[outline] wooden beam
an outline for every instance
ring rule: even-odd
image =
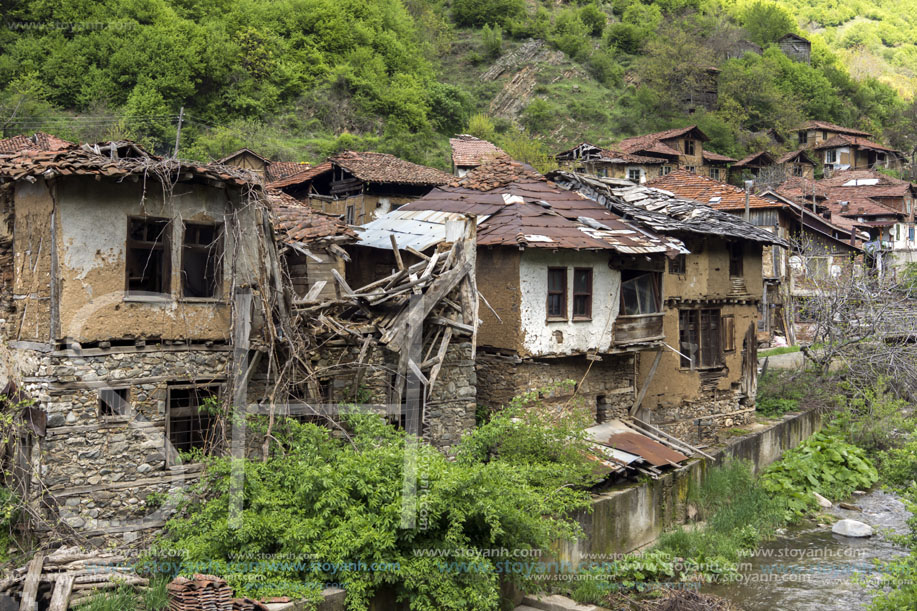
[[[345,295],[349,296],[353,296],[354,294],[353,290],[352,290],[344,279],[336,269],[332,268],[331,271],[332,276],[341,288]]]
[[[663,349],[660,347],[657,352],[649,373],[629,413],[630,417],[636,414],[640,407],[650,384],[656,372],[662,357]]]
[[[44,554],[39,551],[33,558],[29,565],[28,571],[23,586],[20,607],[20,611],[37,611],[37,605],[36,598],[44,560]]]
[[[65,574],[57,578],[48,611],[67,611],[69,604],[70,596],[73,589],[74,579],[73,575]]]
[[[399,270],[404,270],[405,268],[398,246],[397,241],[393,232],[390,236],[390,241],[393,249],[393,253]]]
[[[431,394],[432,390],[442,366],[452,335],[452,327],[447,327],[443,336],[436,358],[437,361],[431,370],[429,378],[429,383],[426,387],[428,399]]]

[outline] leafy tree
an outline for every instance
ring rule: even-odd
[[[503,33],[502,29],[498,24],[493,27],[485,24],[481,30],[482,40],[486,56],[491,59],[494,59],[500,55],[503,44]]]
[[[510,25],[525,13],[525,0],[454,0],[452,7],[452,13],[455,20],[459,25],[468,26],[482,26],[486,24],[499,24],[505,26]]]
[[[601,36],[605,27],[607,21],[607,17],[603,11],[599,8],[597,4],[593,2],[582,7],[579,12],[580,18],[587,28],[592,36]]]
[[[791,14],[775,2],[770,2],[766,0],[758,0],[747,6],[742,15],[742,24],[753,41],[762,46],[775,42],[783,36],[796,30],[796,24]]]

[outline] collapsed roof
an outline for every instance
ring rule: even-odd
[[[672,192],[647,186],[639,185],[622,179],[601,178],[563,171],[556,171],[547,175],[559,186],[579,193],[597,202],[628,220],[635,220],[659,233],[670,235],[695,234],[705,236],[718,236],[734,240],[746,240],[760,243],[787,246],[786,242],[770,232],[746,222],[735,215],[692,200],[678,197]]]

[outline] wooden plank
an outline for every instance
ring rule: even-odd
[[[36,598],[44,560],[44,554],[39,551],[33,558],[29,565],[28,571],[23,586],[20,607],[20,611],[37,611],[37,603]]]
[[[336,269],[332,268],[331,273],[333,277],[337,283],[341,288],[345,295],[349,296],[353,296],[354,292]]]
[[[452,335],[452,327],[447,327],[444,334],[436,357],[437,362],[430,371],[429,382],[426,389],[428,398],[429,398],[443,363]]]
[[[475,330],[475,327],[469,324],[460,323],[451,319],[440,317],[431,317],[427,320],[434,324],[451,327],[468,334],[473,334]]]
[[[68,609],[70,596],[73,589],[74,579],[74,575],[62,575],[56,581],[48,611],[65,611]]]
[[[358,367],[354,378],[353,387],[353,396],[355,400],[359,392],[359,388],[363,377],[367,367],[366,362],[372,353],[373,341],[371,336],[367,336],[364,340],[358,359]]]
[[[630,411],[630,416],[634,416],[636,414],[640,407],[650,384],[656,372],[662,357],[663,349],[660,347],[657,352],[649,373]]]
[[[407,247],[406,250],[410,253],[423,260],[430,261],[430,256],[426,255],[423,253],[417,250],[412,247]]]
[[[317,300],[319,295],[324,288],[327,284],[327,280],[319,280],[314,283],[307,293],[303,298],[301,302],[294,302],[297,303],[305,303],[312,302]]]
[[[420,368],[413,359],[408,359],[408,367],[411,371],[420,381],[421,385],[425,387],[429,385],[429,381],[425,375],[422,372]]]
[[[394,256],[399,270],[404,270],[405,268],[398,246],[397,241],[394,234],[390,234],[390,240],[392,247]]]

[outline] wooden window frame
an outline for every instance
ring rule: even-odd
[[[728,244],[729,264],[729,274],[730,278],[744,278],[744,244],[741,242],[732,242]]]
[[[574,268],[573,273],[573,290],[572,297],[573,301],[572,316],[574,321],[588,321],[592,319],[593,286],[594,275],[592,267],[588,268]],[[588,284],[588,291],[577,292],[576,283],[577,273],[587,272]],[[585,297],[586,310],[585,314],[577,315],[576,311],[577,297]]]
[[[203,390],[212,389],[215,396],[220,397],[223,389],[222,384],[218,382],[210,383],[182,383],[168,384],[166,390],[165,435],[164,454],[166,458],[165,463],[166,468],[178,464],[178,451],[186,449],[192,449],[196,447],[193,443],[187,448],[176,448],[172,440],[173,419],[200,416],[200,406],[186,406],[176,407],[172,405],[173,397],[171,393],[175,390],[199,389]],[[210,426],[216,424],[216,418],[208,415],[207,419]],[[208,453],[212,453],[216,448],[211,446]],[[196,409],[196,413],[191,412]],[[185,410],[189,415],[185,415]],[[201,426],[199,430],[204,430]]]
[[[619,316],[638,316],[653,315],[662,313],[662,293],[661,280],[662,274],[658,272],[654,272],[637,270],[622,270],[620,306],[619,304]],[[651,282],[652,293],[654,311],[648,312],[640,311],[636,313],[626,313],[625,284],[643,277],[649,277]],[[624,273],[637,273],[634,277],[624,280]],[[638,293],[637,300],[640,301]]]
[[[674,275],[686,275],[686,254],[680,254],[673,258],[668,260],[668,273]]]
[[[124,419],[128,417],[131,400],[131,391],[130,387],[120,387],[116,388],[104,388],[99,390],[98,397],[98,414],[101,419]],[[115,401],[120,404],[120,408],[110,406]]]
[[[627,179],[633,182],[640,183],[641,173],[639,168],[628,168],[627,173]],[[632,173],[636,173],[636,178],[631,177]]]
[[[715,180],[719,180],[720,178],[720,168],[710,168],[710,178]]]
[[[686,356],[680,356],[680,368],[687,370],[719,369],[724,366],[724,356],[722,332],[723,327],[721,310],[717,308],[679,309],[679,351]],[[691,354],[690,349],[686,348],[684,344],[692,344],[697,346],[696,354]]]
[[[720,315],[720,325],[722,336],[721,345],[723,353],[734,353],[736,349],[735,326],[735,314]]]
[[[356,223],[356,219],[355,204],[349,204],[345,206],[345,224],[349,225],[353,225]]]
[[[225,233],[222,223],[190,222],[184,222],[182,226],[181,257],[180,267],[181,273],[181,282],[180,295],[183,300],[220,300],[222,296],[223,264],[223,255],[225,251]],[[187,255],[192,253],[204,254],[207,259],[214,257],[213,278],[213,290],[211,295],[205,296],[186,295],[186,283],[187,275],[186,271]],[[210,244],[188,243],[187,238],[189,228],[195,228],[206,227],[213,228],[214,233],[213,240]]]
[[[172,259],[171,246],[172,220],[164,217],[142,216],[129,216],[127,220],[127,226],[125,260],[125,292],[127,296],[140,297],[150,297],[141,293],[155,293],[164,297],[171,296],[171,265]],[[131,261],[133,257],[133,252],[138,249],[146,249],[151,253],[155,251],[161,253],[162,263],[160,272],[161,276],[159,280],[159,291],[145,291],[131,287]],[[164,227],[161,234],[162,240],[157,239],[152,241],[148,239],[140,240],[132,239],[132,225],[137,222],[142,222],[146,224],[163,223]],[[149,254],[146,261],[150,261]]]
[[[685,170],[691,173],[696,173],[696,166],[692,166],[694,165],[690,166],[685,166]]]
[[[691,156],[695,155],[695,141],[692,139],[684,139],[684,145],[685,155],[691,155]]]
[[[567,283],[568,268],[564,267],[548,267],[547,274],[546,319],[549,321],[564,321],[568,320],[568,306],[567,302],[568,282]],[[557,315],[552,315],[550,308],[551,296],[557,294],[561,294],[561,305],[560,309],[563,314]],[[562,289],[553,291],[551,289],[551,276],[552,272],[562,272]]]

